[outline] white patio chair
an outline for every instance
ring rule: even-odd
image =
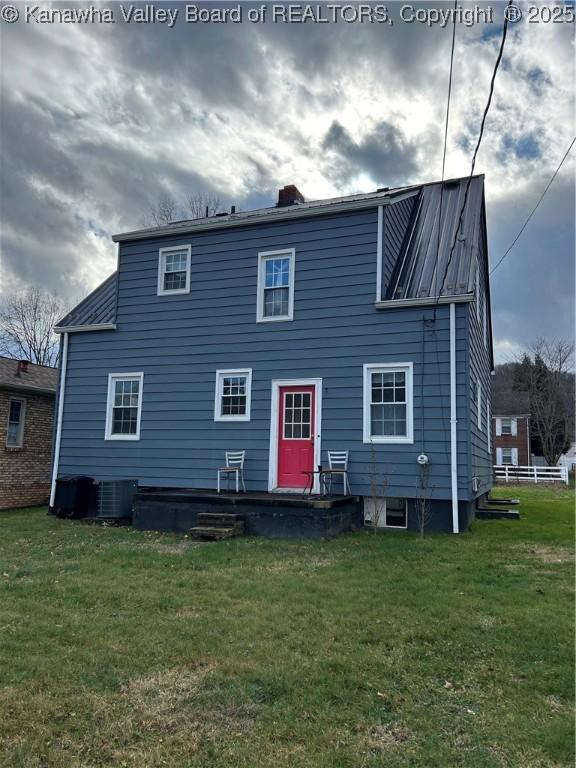
[[[226,466],[217,468],[217,492],[221,493],[221,475],[224,474],[227,479],[227,490],[229,490],[230,480],[230,475],[234,473],[235,477],[236,494],[239,492],[239,482],[241,481],[243,491],[246,492],[243,471],[245,456],[246,451],[225,451],[226,462]]]
[[[328,492],[331,496],[332,490],[332,481],[334,476],[338,476],[342,477],[343,485],[343,495],[351,494],[351,490],[348,478],[348,465],[349,451],[327,451],[328,456],[329,468],[323,472],[323,481],[325,485],[328,478],[329,481],[329,488]]]

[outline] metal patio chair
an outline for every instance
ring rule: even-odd
[[[217,468],[217,492],[221,493],[221,475],[224,474],[227,480],[227,490],[229,490],[230,482],[230,475],[235,474],[235,479],[236,493],[239,493],[239,481],[242,485],[243,491],[246,492],[243,471],[246,450],[241,451],[225,451],[226,462],[226,466]]]
[[[332,492],[332,481],[334,476],[342,478],[343,484],[343,495],[351,494],[351,490],[348,478],[348,467],[349,451],[327,451],[328,457],[329,469],[322,471],[322,480],[324,484],[324,489],[328,484],[328,492],[330,496]]]

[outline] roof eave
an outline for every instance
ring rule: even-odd
[[[265,221],[273,222],[352,211],[374,208],[383,205],[389,205],[417,194],[420,186],[392,196],[388,193],[371,197],[364,200],[322,205],[314,207],[298,206],[291,208],[282,208],[244,218],[235,213],[236,218],[216,219],[196,225],[192,222],[185,222],[182,226],[172,225],[117,234],[112,236],[113,242],[125,242],[169,235],[180,235],[195,232],[201,232],[232,227],[247,226]]]
[[[450,296],[432,297],[425,297],[398,299],[393,299],[374,302],[375,309],[388,309],[408,307],[431,306],[438,304],[465,303],[473,300],[473,294],[467,293],[465,294],[458,294]]]
[[[56,385],[53,389],[42,387],[26,386],[28,385],[10,382],[10,383],[2,381],[0,384],[0,390],[10,390],[32,394],[38,394],[54,396],[56,395]]]
[[[61,334],[71,332],[86,332],[93,331],[116,330],[116,323],[101,323],[99,324],[88,324],[72,326],[54,326],[54,333]]]

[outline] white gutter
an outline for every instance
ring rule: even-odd
[[[56,483],[59,465],[60,450],[65,387],[68,351],[68,332],[63,332],[63,342],[61,359],[60,364],[60,378],[56,430],[52,474],[50,500],[49,505],[52,510],[55,501]]]
[[[59,334],[66,334],[70,332],[86,332],[108,330],[116,330],[116,323],[102,323],[98,324],[88,324],[72,326],[54,326],[54,333]]]
[[[435,306],[436,304],[461,303],[471,302],[473,299],[473,294],[459,294],[451,296],[447,296],[433,297],[435,296],[412,298],[404,298],[376,301],[374,305],[377,310],[407,307],[430,306]]]
[[[382,279],[383,257],[383,205],[378,205],[377,242],[377,275],[376,298],[376,304],[382,300]]]
[[[453,533],[459,533],[458,502],[458,482],[457,459],[457,418],[456,395],[456,340],[455,303],[450,303],[450,436],[451,458],[451,485],[452,507],[452,521]]]

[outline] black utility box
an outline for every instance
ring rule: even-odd
[[[75,477],[65,477],[57,479],[54,506],[50,509],[51,513],[61,518],[81,518],[93,516],[97,513],[98,505],[98,485],[92,477],[77,476]]]

